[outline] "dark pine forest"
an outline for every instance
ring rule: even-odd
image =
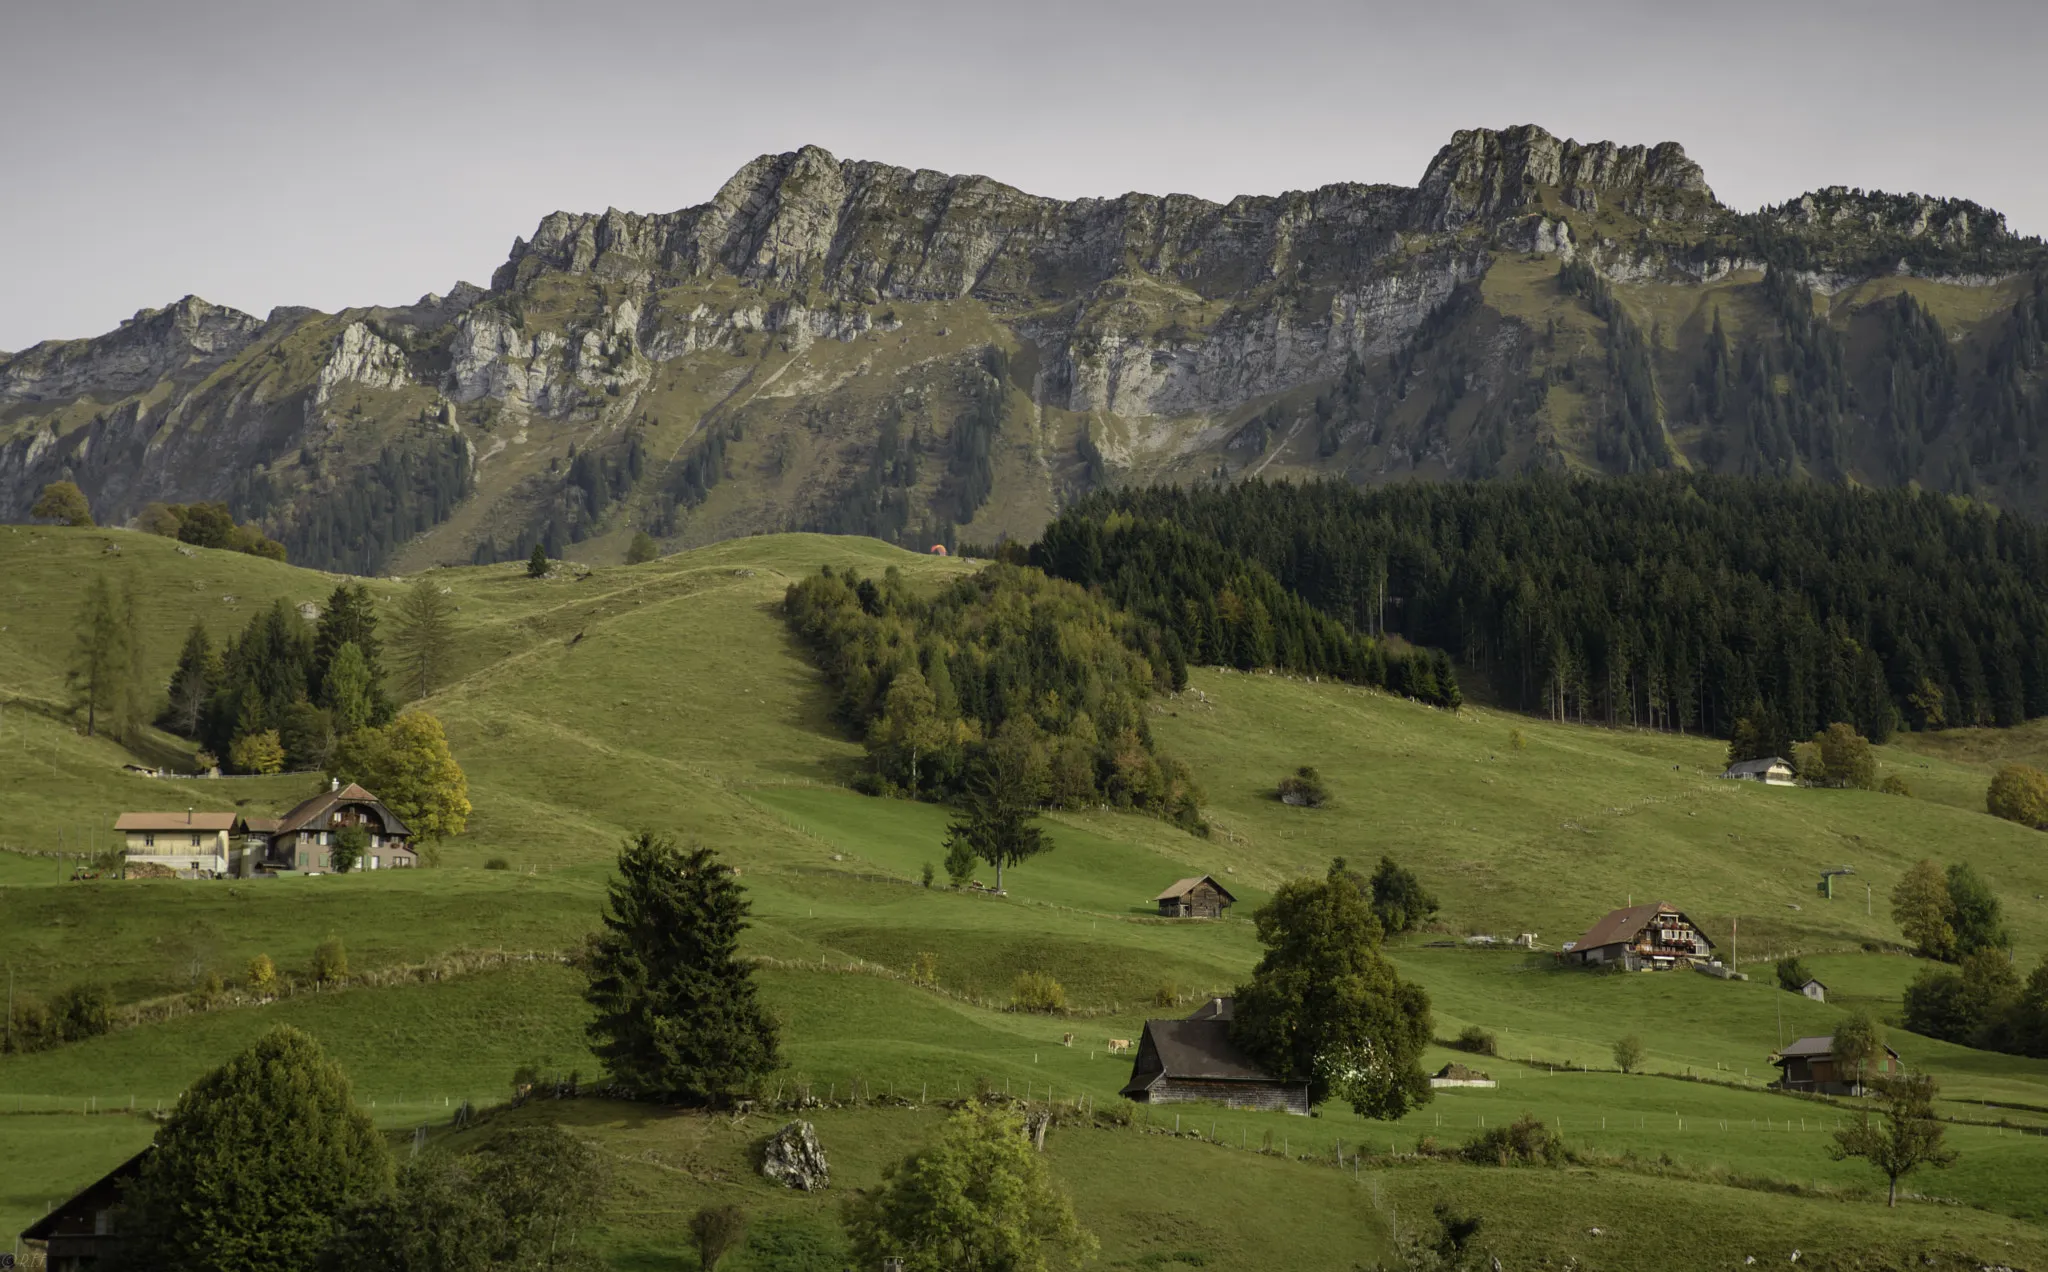
[[[2021,518],[1951,496],[1748,478],[1666,474],[1592,479],[1542,476],[1473,484],[1399,484],[1366,491],[1331,482],[1103,492],[1084,499],[1051,525],[1036,553],[1056,574],[1117,576],[1111,595],[1173,629],[1192,660],[1220,660],[1173,615],[1196,616],[1166,594],[1188,568],[1169,560],[1140,572],[1070,565],[1077,552],[1115,551],[1112,526],[1174,527],[1191,557],[1214,548],[1245,559],[1349,631],[1443,649],[1506,705],[1559,718],[1726,734],[1746,718],[1773,750],[1840,720],[1881,741],[1897,729],[2012,724],[2048,713],[2048,533]]]

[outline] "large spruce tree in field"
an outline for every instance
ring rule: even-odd
[[[393,1163],[382,1138],[354,1103],[349,1081],[310,1036],[289,1027],[278,1027],[188,1088],[157,1135],[154,1148],[125,1195],[133,1238],[128,1265],[160,1272],[299,1272],[313,1266],[335,1235],[347,1204],[391,1189]]]
[[[601,932],[591,939],[586,998],[597,1011],[588,1031],[615,1081],[643,1094],[695,1102],[717,1103],[750,1090],[780,1063],[777,1026],[759,1004],[750,966],[737,958],[737,944],[751,906],[731,870],[708,848],[679,849],[669,837],[644,830],[628,839],[621,852]]]
[[[1345,1098],[1361,1116],[1394,1119],[1431,1097],[1419,1060],[1433,1035],[1428,995],[1418,986],[1402,981],[1380,950],[1383,930],[1365,883],[1338,858],[1323,879],[1290,879],[1255,915],[1258,939],[1267,948],[1249,983],[1236,989],[1231,1037],[1243,1051],[1284,1081],[1309,1083],[1313,1102],[1335,1094]]]

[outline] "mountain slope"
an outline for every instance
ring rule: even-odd
[[[2048,326],[2048,254],[1974,203],[1829,189],[1750,215],[1725,208],[1681,147],[1575,143],[1528,126],[1456,133],[1413,188],[1348,184],[1219,204],[1182,195],[1052,201],[990,181],[837,159],[816,147],[754,160],[703,205],[668,214],[551,214],[482,288],[334,315],[283,308],[262,321],[189,298],[92,340],[48,343],[0,360],[0,516],[21,517],[42,483],[69,474],[109,519],[132,517],[150,499],[222,498],[284,540],[296,561],[363,571],[522,556],[533,544],[616,560],[634,528],[679,545],[775,529],[847,530],[914,544],[1031,535],[1071,494],[1106,483],[1316,472],[1362,482],[1553,469],[1608,471],[1693,467],[1974,492],[2031,512],[2048,506],[2033,448],[2047,413],[2039,370]]]

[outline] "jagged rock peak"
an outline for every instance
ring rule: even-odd
[[[1673,141],[1649,147],[1560,139],[1537,125],[1525,124],[1502,130],[1484,129],[1459,130],[1434,158],[1425,173],[1419,191],[1418,212],[1429,229],[1448,229],[1536,210],[1539,187],[1555,187],[1568,205],[1592,213],[1605,200],[1644,220],[1688,220],[1714,215],[1720,208],[1699,166]]]
[[[8,359],[0,369],[0,400],[37,400],[89,391],[134,392],[189,363],[230,356],[248,345],[262,329],[263,319],[189,295],[161,309],[143,308],[113,331],[85,340],[45,341]]]
[[[1792,227],[1829,233],[1931,240],[1956,249],[2012,240],[2003,214],[1966,199],[1934,197],[1915,193],[1895,194],[1834,186],[1811,192],[1763,211],[1763,217]]]

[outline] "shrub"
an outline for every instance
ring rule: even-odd
[[[1558,1166],[1568,1160],[1561,1139],[1551,1128],[1531,1114],[1526,1113],[1510,1125],[1487,1128],[1468,1140],[1461,1150],[1461,1157],[1474,1164],[1508,1166],[1528,1164]]]
[[[529,559],[527,567],[527,576],[533,578],[543,578],[548,575],[550,568],[549,560],[543,545],[536,544]]]
[[[744,1239],[747,1226],[747,1214],[736,1205],[704,1206],[694,1214],[689,1225],[692,1241],[698,1251],[700,1272],[713,1272],[723,1257]]]
[[[40,1050],[59,1041],[59,1034],[55,1019],[49,1008],[40,997],[31,992],[22,991],[15,994],[5,1039],[7,1049],[16,1052],[27,1052]]]
[[[935,867],[928,861],[923,864],[921,872],[921,882],[923,887],[927,889],[932,888],[936,875]]]
[[[913,983],[928,986],[937,986],[937,957],[934,952],[924,951],[914,955],[910,976]]]
[[[1986,796],[1986,808],[1992,815],[2037,829],[2048,823],[2048,774],[2026,765],[2010,764],[2001,768],[1988,785]]]
[[[510,863],[505,857],[495,856],[488,859],[484,864],[484,869],[492,871],[506,871],[510,869]]]
[[[52,1005],[52,1018],[59,1036],[65,1041],[77,1041],[106,1034],[111,1028],[113,1001],[112,991],[102,985],[89,983],[69,988],[58,995]]]
[[[1778,960],[1774,966],[1778,983],[1781,988],[1791,992],[1799,992],[1803,986],[1811,977],[1801,960],[1796,957],[1787,957]]]
[[[1625,1074],[1634,1073],[1640,1068],[1646,1058],[1646,1048],[1638,1036],[1631,1034],[1616,1041],[1612,1050],[1613,1058],[1618,1069]]]
[[[1518,727],[1510,730],[1508,737],[1508,746],[1510,750],[1518,752],[1525,750],[1527,745],[1526,739],[1523,733]]]
[[[316,983],[327,984],[343,981],[348,977],[348,965],[344,943],[339,936],[330,936],[317,945],[313,958],[311,972]]]
[[[1012,1010],[1053,1014],[1065,1011],[1066,1003],[1064,989],[1059,982],[1048,974],[1040,972],[1023,972],[1018,975],[1012,985]]]
[[[1440,908],[1437,899],[1426,890],[1412,871],[1383,855],[1369,882],[1371,908],[1388,937],[1413,930],[1434,917]]]
[[[1910,797],[1911,793],[1909,786],[1899,775],[1887,775],[1880,784],[1881,793],[1899,796]]]
[[[1456,1049],[1477,1055],[1494,1056],[1498,1055],[1496,1034],[1475,1025],[1465,1027],[1453,1044]]]
[[[330,859],[336,871],[345,874],[352,870],[365,856],[370,844],[369,833],[360,824],[345,827],[335,834]]]
[[[282,770],[286,757],[277,730],[266,730],[247,734],[234,740],[230,748],[229,761],[232,768],[241,773],[254,774],[273,774]]]
[[[1295,773],[1281,779],[1278,784],[1277,795],[1281,802],[1294,806],[1319,807],[1326,803],[1328,798],[1327,789],[1317,770],[1310,766],[1301,766]]]
[[[1171,1008],[1178,1005],[1180,998],[1180,991],[1178,985],[1172,982],[1164,982],[1156,989],[1154,997],[1154,1005],[1163,1008]]]
[[[636,565],[655,560],[659,554],[658,546],[653,538],[644,530],[636,533],[630,544],[626,557],[626,565]]]
[[[977,859],[972,844],[966,836],[955,836],[948,839],[944,864],[953,886],[961,887],[972,879]]]
[[[248,984],[254,990],[267,993],[275,987],[277,978],[274,963],[267,954],[258,954],[249,963],[247,973]]]

